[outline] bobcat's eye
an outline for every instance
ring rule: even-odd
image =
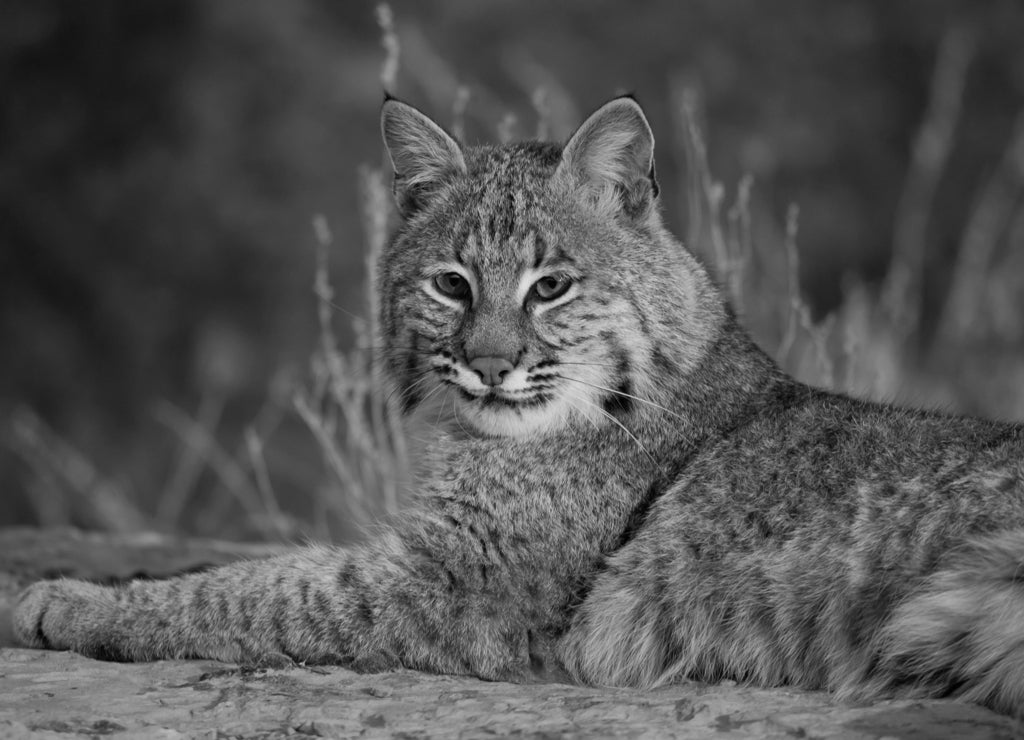
[[[457,272],[448,272],[437,275],[434,279],[434,285],[443,295],[460,300],[466,299],[470,296],[471,288],[467,279]]]
[[[546,276],[539,279],[534,285],[533,290],[538,299],[545,301],[550,301],[558,298],[565,294],[572,285],[572,278],[564,276]]]

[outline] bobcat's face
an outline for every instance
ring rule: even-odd
[[[549,203],[532,203],[529,195],[505,183],[495,190],[469,185],[451,190],[449,204],[406,234],[396,248],[404,251],[402,285],[393,291],[394,326],[405,342],[403,373],[410,399],[454,416],[455,423],[484,434],[520,436],[548,431],[573,422],[602,423],[629,402],[639,330],[630,304],[619,296],[599,268],[596,250],[579,245],[580,231],[571,234]],[[566,211],[572,206],[563,202],[563,220],[575,221]],[[633,347],[621,337],[634,336]]]
[[[656,189],[652,166],[653,139],[638,106],[631,99],[618,99],[594,114],[564,147],[535,143],[464,149],[424,115],[397,101],[386,101],[382,118],[385,140],[395,168],[395,192],[404,223],[381,261],[380,286],[386,365],[407,410],[420,407],[450,419],[468,432],[489,435],[524,436],[550,432],[569,425],[617,423],[650,394],[637,391],[655,365],[668,365],[655,338],[657,306],[672,305],[664,262],[678,260],[677,251],[651,247]]]

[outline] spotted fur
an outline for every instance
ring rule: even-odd
[[[701,265],[666,232],[658,212],[652,133],[636,101],[621,97],[595,112],[567,143],[464,147],[417,110],[391,98],[384,103],[381,128],[395,169],[395,195],[402,221],[379,266],[382,338],[388,379],[408,418],[433,427],[415,503],[373,541],[359,548],[309,547],[272,560],[243,563],[162,582],[140,581],[108,588],[77,581],[45,581],[22,593],[14,616],[22,642],[123,661],[193,656],[235,661],[338,662],[369,670],[398,666],[521,681],[553,671],[593,684],[654,686],[685,677],[831,689],[844,698],[953,695],[1016,713],[1024,701],[1024,427],[868,403],[803,386],[785,375],[745,335]]]

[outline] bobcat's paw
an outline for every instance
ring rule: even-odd
[[[16,638],[23,644],[29,647],[49,649],[71,649],[86,653],[91,643],[90,634],[98,625],[98,618],[109,601],[108,590],[101,586],[77,580],[53,580],[37,582],[26,589],[18,596],[13,615],[13,625]]]

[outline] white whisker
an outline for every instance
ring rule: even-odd
[[[590,402],[587,398],[578,392],[566,388],[565,395],[571,401],[577,401],[585,403]],[[595,428],[593,429],[599,429],[597,422],[588,414],[576,407],[570,405],[569,411],[575,410],[581,416]],[[565,418],[570,419],[573,418],[567,413]]]
[[[599,367],[618,367],[618,363],[609,363],[587,362],[571,362],[559,361],[557,366],[576,366]],[[537,372],[543,372],[543,370]]]
[[[647,399],[631,394],[572,377],[562,374],[557,374],[554,376],[567,380],[583,384],[599,390],[643,403],[666,413],[685,422],[686,418],[661,405]]]
[[[473,435],[465,427],[459,417],[457,403],[456,404],[457,399],[454,397],[452,397],[452,405],[453,413],[455,420],[459,427],[466,435],[472,437]]]
[[[623,423],[608,412],[597,403],[581,396],[577,399],[585,403],[594,407],[598,412],[613,422],[627,434],[639,448],[642,452],[648,456],[653,462],[657,463],[656,459],[644,446],[640,441]]]
[[[438,407],[438,412],[434,424],[434,428],[440,427],[445,404],[451,393],[451,387],[446,385],[439,385],[438,388],[444,388],[446,392],[445,396],[441,401]],[[454,406],[454,399],[453,404]]]
[[[400,403],[405,401],[408,397],[422,385],[426,385],[426,382],[433,373],[432,367],[417,374],[414,380],[406,388],[397,388],[390,392],[385,399],[385,405],[389,404],[395,395]]]

